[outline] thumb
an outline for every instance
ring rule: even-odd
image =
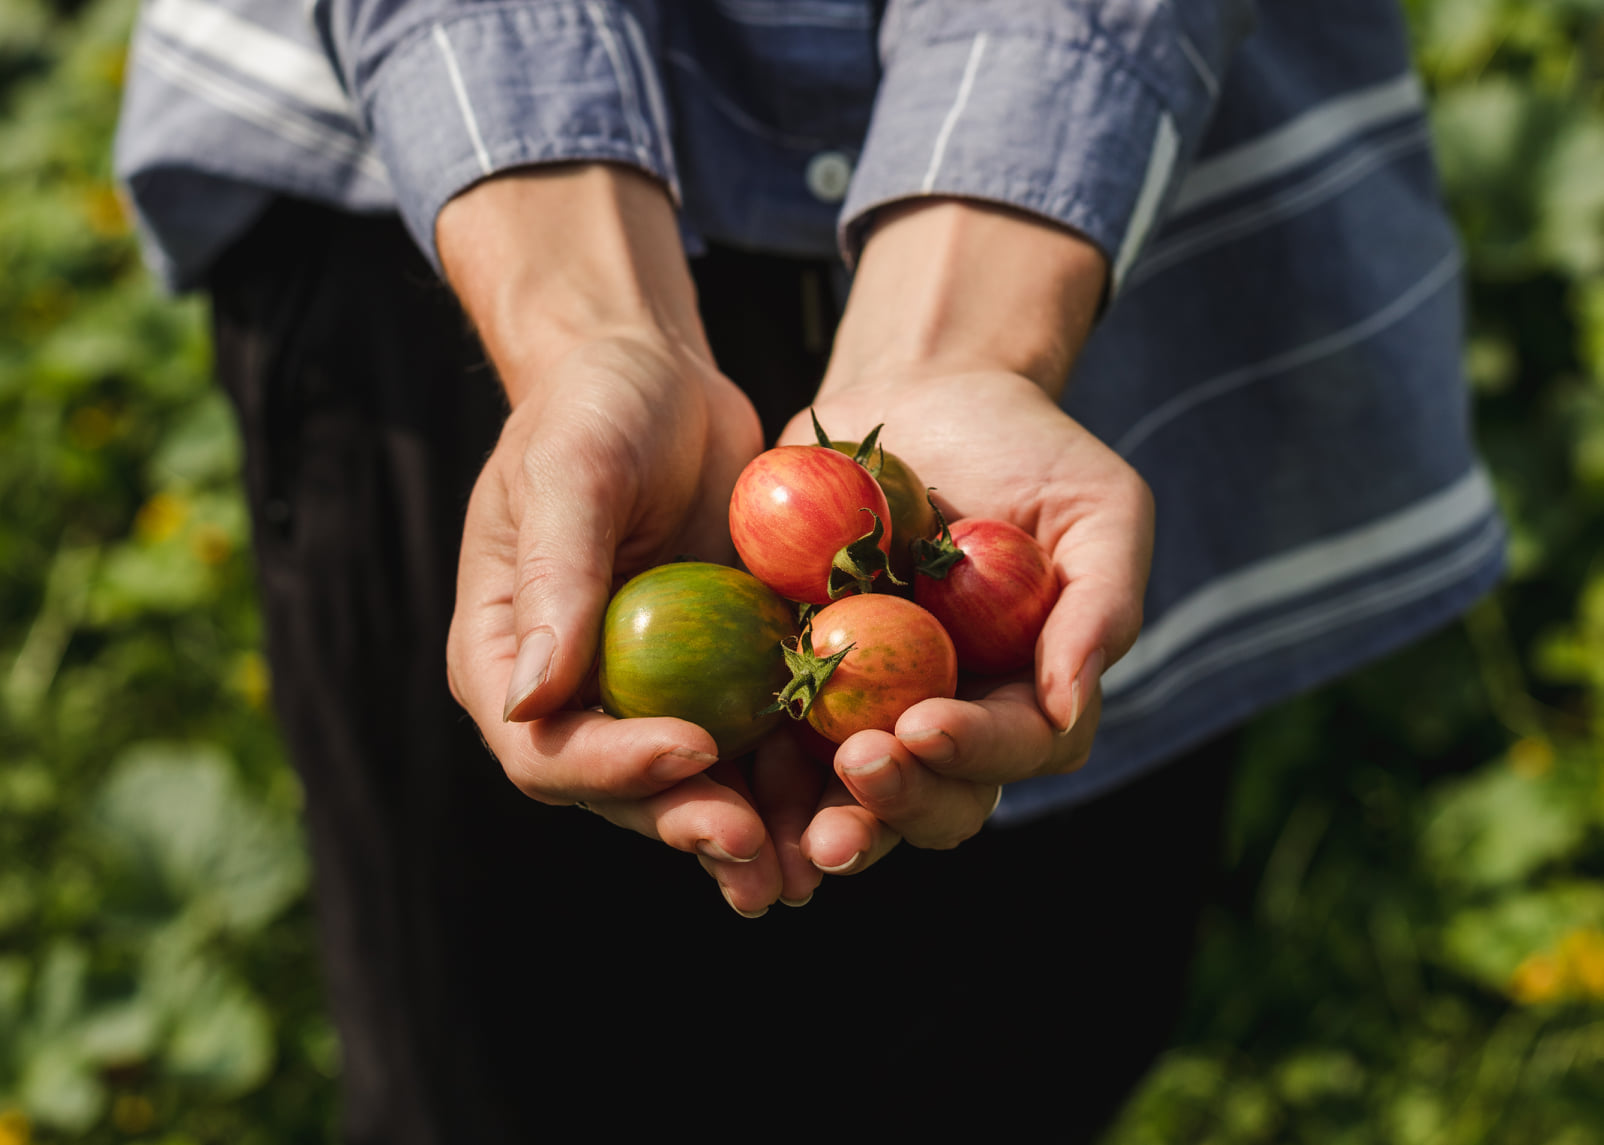
[[[610,594],[616,544],[622,532],[618,507],[622,477],[595,463],[581,451],[566,449],[549,437],[525,450],[516,479],[523,485],[519,518],[512,605],[517,650],[509,679],[503,720],[522,722],[540,718],[562,707],[583,685],[596,655],[600,627]]]
[[[1059,732],[1069,732],[1094,705],[1101,674],[1129,650],[1141,629],[1144,593],[1151,561],[1152,519],[1150,503],[1138,497],[1128,513],[1094,524],[1086,523],[1079,537],[1069,536],[1061,540],[1055,557],[1065,585],[1045,624],[1037,646],[1037,693],[1043,709]]]

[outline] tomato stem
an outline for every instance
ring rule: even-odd
[[[792,678],[776,696],[776,701],[757,715],[761,716],[783,710],[795,720],[805,719],[818,695],[844,658],[857,645],[853,644],[830,656],[821,658],[814,651],[811,639],[811,627],[806,627],[795,640],[794,645],[782,640],[781,645],[787,667],[792,673]]]
[[[853,459],[867,470],[870,474],[878,479],[884,465],[884,446],[879,447],[879,457],[870,465],[870,461],[875,455],[877,438],[885,423],[881,423],[873,428],[867,436],[852,451]],[[821,447],[847,452],[845,447],[850,443],[842,442],[839,446],[828,437],[811,406],[810,414],[818,443]]]
[[[935,515],[939,530],[935,541],[917,537],[911,544],[916,573],[925,575],[937,580],[944,580],[953,566],[964,558],[965,554],[954,542],[947,522],[931,496],[932,487],[926,489],[926,499]]]
[[[892,571],[886,554],[878,545],[885,531],[883,522],[873,510],[864,508],[872,517],[873,525],[870,531],[838,550],[833,559],[827,587],[828,596],[833,601],[855,589],[858,593],[867,594],[872,592],[874,577],[882,572],[893,585],[906,586]]]

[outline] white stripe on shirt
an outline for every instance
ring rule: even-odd
[[[1413,71],[1383,83],[1354,91],[1316,106],[1267,133],[1195,164],[1179,189],[1172,209],[1177,214],[1283,173],[1380,124],[1423,108],[1423,92]]]
[[[353,119],[352,106],[326,57],[206,0],[154,0],[144,9],[144,26],[160,32],[164,37],[235,72],[288,95],[309,108]]]
[[[987,33],[980,33],[974,38],[954,101],[945,117],[934,144],[930,160],[921,184],[921,190],[928,195],[934,188],[952,131],[961,117],[969,99],[981,59],[984,54],[988,39]]]
[[[1494,498],[1486,472],[1477,467],[1451,485],[1407,507],[1361,527],[1316,541],[1258,562],[1214,580],[1171,607],[1156,624],[1146,627],[1129,653],[1106,673],[1102,683],[1111,694],[1129,691],[1142,677],[1151,675],[1189,644],[1241,617],[1303,595],[1315,593],[1374,569],[1411,557],[1446,541],[1493,512]]]
[[[1190,387],[1138,419],[1115,443],[1114,450],[1126,459],[1156,431],[1198,405],[1244,386],[1307,364],[1340,351],[1365,340],[1408,315],[1450,281],[1460,268],[1458,249],[1449,252],[1419,280],[1380,309],[1353,324],[1253,364],[1237,367]]]
[[[1425,123],[1421,123],[1373,145],[1364,144],[1343,155],[1337,163],[1315,169],[1309,177],[1277,189],[1273,194],[1192,227],[1182,228],[1166,235],[1149,247],[1128,275],[1123,291],[1127,295],[1151,276],[1229,242],[1233,242],[1328,202],[1376,171],[1390,165],[1394,160],[1426,150],[1431,137]]]
[[[1211,99],[1218,99],[1220,92],[1218,80],[1197,48],[1185,34],[1181,33],[1178,37],[1178,42],[1183,53],[1191,64]]]
[[[487,176],[492,173],[493,167],[470,99],[466,89],[455,53],[444,25],[437,23],[432,27],[432,37],[441,55],[463,124],[474,151],[481,173]]]
[[[1146,172],[1112,272],[1112,290],[1117,293],[1132,262],[1138,255],[1156,217],[1158,208],[1168,187],[1180,146],[1180,136],[1170,115],[1163,112],[1158,122]]]
[[[606,13],[594,0],[587,0],[585,8],[607,55],[620,95],[620,99],[632,145],[639,163],[650,170],[653,166],[649,144],[650,136],[646,128],[638,94],[631,74],[624,59],[622,50],[610,27]]]
[[[279,138],[347,168],[354,168],[380,185],[389,187],[388,173],[366,141],[276,101],[261,92],[241,84],[166,46],[156,37],[144,32],[136,38],[134,49],[138,63],[218,109],[253,124]]]
[[[665,99],[661,87],[661,80],[656,67],[642,67],[642,75],[646,106],[650,116],[656,139],[666,142],[671,138]],[[652,57],[643,33],[633,13],[626,9],[622,13],[622,22],[626,36],[637,61],[650,61]],[[677,187],[673,194],[678,199]]]
[[[1337,595],[1205,645],[1200,654],[1175,661],[1139,685],[1109,696],[1103,715],[1103,726],[1112,726],[1153,713],[1185,687],[1239,663],[1323,636],[1337,629],[1400,608],[1452,587],[1472,574],[1500,549],[1506,536],[1501,520],[1491,516],[1483,526],[1446,554],[1375,583],[1364,583]]]

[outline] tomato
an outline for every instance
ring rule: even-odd
[[[672,716],[699,724],[715,737],[721,757],[730,758],[747,750],[778,722],[776,714],[762,715],[789,677],[781,644],[798,633],[795,608],[750,575],[723,565],[686,561],[652,568],[627,582],[612,599],[605,615],[599,672],[603,710],[617,717]]]
[[[791,600],[823,605],[847,591],[866,591],[872,578],[884,570],[891,543],[884,527],[890,516],[885,496],[872,476],[848,456],[816,446],[781,446],[759,455],[743,470],[732,491],[729,528],[735,546],[747,568],[764,583]]]
[[[1059,577],[1049,555],[1030,534],[1005,521],[970,517],[953,524],[938,543],[925,549],[942,548],[947,541],[963,555],[947,568],[941,580],[922,571],[916,578],[915,599],[943,622],[957,649],[959,664],[967,671],[997,675],[1031,666],[1038,636],[1060,594]]]
[[[908,708],[924,699],[956,695],[957,659],[951,639],[933,615],[910,600],[882,594],[849,596],[818,611],[811,621],[811,651],[819,663],[841,656],[806,705],[807,722],[830,741],[839,744],[856,732],[870,728],[893,731],[898,718]],[[795,668],[799,652],[805,659],[807,636],[802,637],[803,648],[787,657]]]
[[[909,466],[893,454],[879,446],[863,463],[884,492],[889,507],[890,566],[897,579],[906,582],[910,590],[914,579],[914,560],[911,544],[917,539],[928,538],[936,534],[936,521],[925,487]],[[831,449],[856,457],[860,450],[859,444],[841,441],[830,441]]]

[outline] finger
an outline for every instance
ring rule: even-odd
[[[802,853],[801,840],[819,804],[829,771],[807,755],[791,735],[781,734],[768,737],[758,746],[750,778],[755,808],[762,817],[778,854],[783,884],[779,901],[791,906],[805,905],[824,876]]]
[[[880,731],[865,731],[850,738],[840,747],[835,762],[837,773],[861,806],[915,847],[948,850],[976,834],[997,803],[999,786],[995,783],[979,783],[937,774],[922,764],[896,737]]]
[[[777,848],[764,822],[765,836],[757,858],[749,862],[732,862],[714,857],[704,848],[699,859],[703,868],[715,878],[726,901],[738,913],[747,918],[761,917],[784,891]],[[712,769],[709,776],[736,793],[755,811],[755,802],[751,788],[738,764],[725,762]]]
[[[710,734],[695,724],[667,717],[618,720],[597,711],[562,711],[532,723],[481,723],[486,744],[516,786],[531,798],[550,804],[645,798],[703,772],[717,762],[717,748]]]
[[[858,803],[838,777],[828,783],[813,819],[801,837],[801,853],[822,873],[836,875],[857,874],[867,869],[891,851],[901,839],[895,831]]]
[[[980,783],[1003,785],[1032,777],[1070,772],[1082,766],[1089,754],[1100,711],[1100,690],[1094,685],[1084,711],[1067,732],[1059,734],[1040,707],[1031,684],[1013,681],[973,700],[931,699],[909,708],[897,721],[896,738],[933,773]]]
[[[632,464],[593,434],[556,431],[529,438],[510,480],[520,485],[512,502],[517,512],[518,530],[511,601],[516,652],[509,676],[503,719],[524,721],[538,718],[559,707],[581,686],[595,657],[601,621],[610,594],[615,548],[625,530],[623,506],[632,502],[635,492],[627,487]]]
[[[1087,711],[1102,673],[1129,650],[1141,629],[1143,597],[1151,563],[1153,516],[1151,494],[1133,471],[1129,480],[1100,491],[1096,506],[1081,506],[1081,515],[1064,530],[1054,548],[1054,558],[1065,584],[1036,644],[1035,680],[1040,703],[1054,727],[1067,732]]]
[[[612,823],[660,841],[677,850],[697,855],[702,867],[714,877],[731,908],[748,917],[757,917],[779,898],[781,883],[777,854],[758,815],[742,792],[703,774],[655,795],[641,800],[602,801],[587,804],[589,809]]]

